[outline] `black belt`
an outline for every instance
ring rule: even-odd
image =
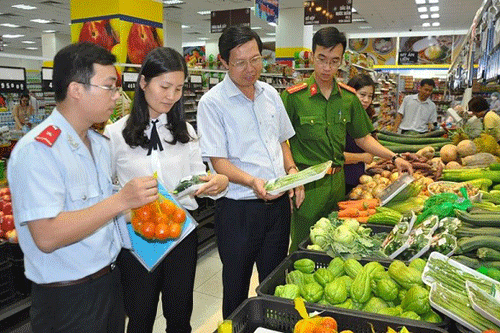
[[[97,279],[111,272],[115,267],[115,263],[113,263],[109,265],[92,274],[77,280],[67,281],[56,282],[44,284],[39,284],[40,286],[45,287],[64,287],[81,284],[84,283]]]
[[[253,199],[245,200],[243,201],[251,202],[264,203],[262,204],[271,205],[277,203],[281,200],[286,196],[285,193],[284,194],[277,198],[272,200],[257,199]],[[286,192],[288,192],[287,190]]]

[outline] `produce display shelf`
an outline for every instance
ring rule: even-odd
[[[390,233],[390,232],[393,228],[393,226],[386,225],[370,224],[361,224],[361,226],[366,227],[372,229],[372,236],[373,234],[382,233]],[[299,250],[317,253],[325,253],[323,252],[307,249],[307,246],[312,245],[312,242],[309,236],[301,242],[298,246]]]
[[[31,299],[30,297],[26,297],[22,299],[21,299],[14,303],[1,309],[0,312],[0,321],[1,321],[22,311],[25,309],[29,308],[31,305]]]
[[[293,263],[298,260],[306,258],[310,259],[316,263],[316,269],[324,267],[326,268],[332,259],[330,256],[318,252],[296,251],[284,259],[275,269],[270,275],[266,277],[262,283],[256,289],[257,296],[293,303],[293,300],[287,300],[274,296],[275,289],[278,285],[282,285],[286,284],[286,275],[290,272],[294,270]],[[339,308],[332,306],[325,306],[314,303],[305,302],[308,306],[313,305],[324,310],[340,311],[357,316],[362,316],[368,314],[383,321],[392,322],[403,321],[409,325],[420,323],[426,324],[430,327],[438,327],[446,329],[450,326],[451,322],[448,317],[442,315],[443,321],[440,323],[428,323],[421,321],[402,318],[398,317],[375,314],[357,310]],[[377,261],[387,269],[392,261],[391,259],[359,259],[358,261],[363,265],[371,261]]]
[[[295,325],[301,318],[296,310],[292,301],[259,297],[246,299],[227,319],[232,320],[233,328],[233,333],[253,333],[258,328],[263,328],[285,333],[292,333]],[[424,322],[409,320],[401,318],[386,318],[375,314],[364,312],[353,313],[343,309],[337,308],[328,308],[307,304],[306,308],[309,313],[320,312],[323,317],[329,316],[335,319],[338,325],[338,331],[346,330],[350,330],[357,333],[386,333],[388,326],[398,331],[404,326],[412,333],[443,333],[447,330]]]

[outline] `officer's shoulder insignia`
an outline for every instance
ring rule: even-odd
[[[356,90],[352,87],[346,84],[341,82],[337,82],[339,87],[349,91],[355,94],[356,92]]]
[[[302,82],[302,83],[297,84],[290,87],[286,88],[286,91],[290,94],[292,94],[301,90],[305,89],[308,85],[306,82]]]
[[[54,125],[50,125],[41,132],[35,139],[35,140],[40,142],[48,146],[48,147],[52,147],[55,142],[61,133],[61,129]]]

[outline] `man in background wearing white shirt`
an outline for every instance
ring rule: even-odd
[[[420,83],[419,94],[406,96],[398,112],[395,120],[394,131],[397,132],[400,128],[402,133],[411,131],[420,133],[424,133],[431,130],[437,121],[437,111],[435,103],[431,101],[430,97],[435,86],[434,80],[430,79],[423,79]]]

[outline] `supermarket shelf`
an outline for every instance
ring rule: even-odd
[[[310,67],[306,68],[294,68],[295,71],[314,71],[314,68],[313,67]]]
[[[0,321],[1,321],[7,318],[16,314],[21,311],[30,307],[31,305],[31,299],[32,298],[28,297],[17,301],[17,302],[6,307],[1,310],[0,311]]]
[[[364,67],[356,64],[352,64],[353,67],[364,70],[370,72],[375,72],[375,70],[373,69]]]
[[[224,73],[228,71],[224,69],[224,70],[207,69],[199,68],[188,68],[188,71],[191,72],[201,72],[218,73]]]

